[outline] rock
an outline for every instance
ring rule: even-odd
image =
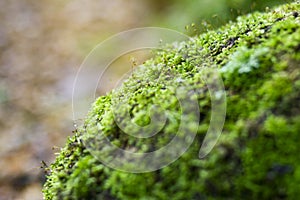
[[[294,2],[263,13],[256,12],[239,18],[215,31],[209,31],[179,45],[171,45],[158,52],[153,60],[149,60],[124,82],[120,89],[98,98],[86,118],[85,122],[68,141],[52,165],[43,190],[45,199],[179,199],[297,199],[300,194],[300,161],[299,157],[300,121],[300,109],[299,105],[300,93],[300,19],[298,13],[300,6],[299,2]],[[140,153],[151,152],[168,144],[178,131],[181,122],[187,119],[180,130],[197,131],[193,143],[181,157],[169,165],[158,170],[145,173],[130,173],[112,169],[103,164],[96,155],[112,156],[99,136],[105,135],[115,145],[126,150]],[[203,70],[216,66],[223,79],[227,97],[227,113],[223,131],[212,151],[202,159],[197,156],[210,123],[211,109],[211,99],[207,86],[201,78]],[[115,122],[112,104],[114,99],[125,99],[128,109],[121,107],[115,112],[125,127],[131,127],[130,122],[125,120],[129,110],[132,121],[141,126],[153,123],[146,116],[153,104],[158,105],[157,111],[165,112],[167,117],[166,124],[154,138],[137,139],[123,133]],[[181,86],[186,89],[177,95],[185,96],[189,100],[196,99],[201,111],[200,122],[195,123],[195,116],[188,113],[181,119],[182,112],[175,94]],[[132,167],[124,157],[124,167],[128,170]],[[192,111],[191,105],[187,105],[186,109]],[[122,159],[120,155],[116,154],[117,158]]]

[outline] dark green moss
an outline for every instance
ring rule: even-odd
[[[51,166],[51,171],[43,190],[46,199],[179,199],[297,199],[300,194],[300,158],[299,154],[300,128],[300,19],[298,13],[300,9],[299,1],[276,8],[266,13],[257,12],[238,18],[236,22],[178,44],[173,44],[156,53],[155,57],[136,70],[134,74],[123,84],[120,91],[114,91],[98,99],[93,105],[83,125],[68,142]],[[201,120],[195,141],[186,153],[174,163],[157,171],[143,174],[132,174],[113,170],[105,166],[88,152],[82,140],[95,137],[95,129],[99,129],[116,145],[124,149],[137,148],[142,152],[147,152],[160,147],[167,143],[178,128],[181,112],[173,93],[182,84],[189,90],[196,91],[196,95],[189,98],[197,98],[201,112]],[[222,74],[227,95],[227,114],[223,132],[212,152],[203,160],[198,159],[198,151],[209,124],[210,114],[210,100],[208,91],[200,76],[201,68],[217,66]],[[149,124],[149,118],[144,117],[153,104],[161,105],[161,109],[168,111],[173,118],[169,119],[161,131],[160,136],[149,139],[136,139],[123,133],[114,121],[112,111],[110,110],[112,95],[126,96],[132,120],[137,124],[144,125]],[[126,117],[127,110],[119,110],[119,116]],[[195,124],[186,124],[186,129],[194,129]]]

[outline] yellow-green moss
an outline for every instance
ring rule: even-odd
[[[149,139],[135,139],[122,133],[115,123],[110,108],[113,92],[99,98],[93,105],[85,121],[85,125],[76,131],[76,135],[71,138],[50,167],[51,171],[43,190],[45,199],[148,199],[171,199],[175,200],[190,199],[297,199],[300,195],[300,144],[300,33],[299,1],[276,8],[266,13],[253,13],[246,16],[239,17],[237,21],[179,44],[173,44],[156,53],[155,57],[134,73],[122,86],[121,94],[128,97],[133,121],[139,124],[149,124],[149,119],[141,117],[154,104],[158,104],[173,114],[174,119],[170,119],[161,132],[162,136]],[[197,91],[197,96],[201,112],[201,120],[197,136],[192,146],[179,160],[164,168],[154,172],[139,174],[131,174],[110,169],[92,156],[82,143],[83,138],[93,137],[93,127],[99,128],[114,144],[126,149],[132,146],[143,149],[140,151],[150,151],[149,146],[154,149],[166,144],[178,128],[180,113],[177,102],[172,93],[180,83],[182,79],[186,88]],[[222,74],[227,94],[227,114],[223,132],[215,148],[205,159],[199,160],[198,151],[209,124],[210,108],[209,94],[199,75],[202,67],[218,66]],[[168,79],[170,74],[181,79]],[[118,114],[125,115],[126,110],[120,110]]]

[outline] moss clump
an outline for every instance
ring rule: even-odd
[[[298,12],[300,8],[299,1],[276,8],[268,13],[255,13],[240,17],[235,22],[182,43],[171,45],[156,53],[157,55],[142,66],[123,84],[119,93],[115,91],[99,98],[93,105],[86,119],[83,127],[76,131],[76,135],[70,138],[51,167],[51,171],[43,190],[46,199],[190,199],[297,199],[300,195],[300,159],[299,155],[300,127],[300,19]],[[159,148],[168,143],[178,128],[181,112],[176,99],[173,94],[176,88],[183,84],[187,89],[197,91],[197,95],[189,98],[197,98],[201,112],[200,126],[193,144],[182,157],[170,165],[157,171],[140,174],[132,174],[110,169],[93,157],[83,143],[83,139],[95,137],[93,128],[99,129],[109,138],[112,143],[125,149],[136,148],[144,152]],[[223,77],[227,95],[227,114],[223,132],[212,152],[203,160],[198,159],[198,151],[208,126],[210,117],[210,98],[206,87],[199,75],[204,67],[218,66]],[[153,104],[160,105],[162,109],[168,111],[169,117],[159,136],[148,139],[136,139],[123,133],[114,121],[111,106],[112,95],[125,96],[128,100],[128,106],[133,122],[147,126],[150,118],[144,117]],[[120,109],[118,114],[126,117],[127,110]],[[186,129],[193,129],[194,124],[186,124]]]

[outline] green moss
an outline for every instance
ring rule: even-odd
[[[299,1],[291,4],[284,5],[266,13],[255,13],[240,17],[235,22],[182,43],[175,43],[157,52],[155,57],[136,70],[134,74],[123,84],[120,91],[114,91],[98,99],[87,116],[84,126],[79,128],[74,136],[69,139],[67,144],[61,151],[56,160],[50,167],[51,171],[43,190],[45,199],[179,199],[297,199],[299,195],[300,175],[299,143],[300,135],[300,109],[299,105],[300,91],[300,19],[297,14],[300,9]],[[96,137],[97,130],[101,130],[114,144],[124,149],[138,148],[140,152],[148,152],[166,145],[177,131],[180,121],[181,111],[174,93],[178,87],[184,85],[187,91],[195,90],[197,95],[191,95],[189,98],[198,100],[201,112],[201,119],[196,138],[193,144],[181,158],[166,167],[154,172],[139,174],[132,174],[110,169],[90,154],[81,140]],[[201,78],[202,68],[217,66],[222,74],[227,95],[227,114],[223,132],[212,152],[205,159],[199,160],[198,155],[199,148],[207,130],[211,113],[209,93]],[[149,117],[142,117],[149,113],[153,105],[160,105],[155,109],[162,112],[166,111],[167,120],[158,137],[138,139],[123,133],[114,120],[111,104],[113,94],[117,97],[125,97],[128,101],[128,109],[118,109],[118,116],[126,118],[129,110],[133,122],[142,125],[152,124]],[[186,123],[185,129],[195,130],[198,124]],[[129,130],[135,130],[128,124],[122,124]],[[193,115],[187,117],[193,122]]]

